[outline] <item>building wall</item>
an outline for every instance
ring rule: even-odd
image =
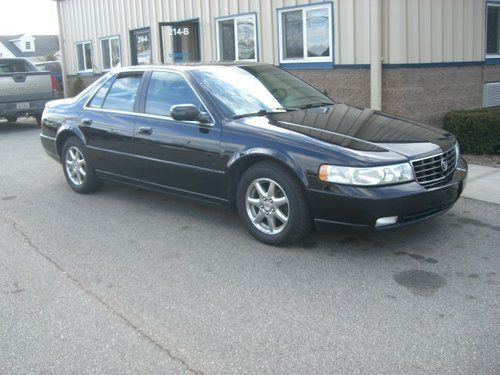
[[[484,81],[500,81],[500,65],[484,65],[485,0],[382,0],[382,59],[383,65],[382,110],[438,125],[447,111],[451,109],[481,107]],[[76,42],[91,40],[95,75],[102,73],[99,38],[120,35],[122,66],[131,65],[130,46],[130,30],[146,27],[151,27],[153,63],[160,63],[159,22],[180,21],[195,18],[200,18],[201,57],[204,62],[216,61],[215,17],[253,12],[257,14],[257,42],[260,62],[278,64],[277,8],[316,3],[321,0],[66,0],[59,3],[62,17],[65,53],[66,74],[77,75]],[[337,100],[364,107],[370,106],[370,4],[370,0],[331,0],[333,5],[334,61],[326,70],[308,66],[292,72],[314,85],[325,88],[331,96]],[[96,77],[85,77],[86,84]]]

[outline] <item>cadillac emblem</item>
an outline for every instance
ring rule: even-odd
[[[448,168],[448,163],[446,159],[444,158],[442,158],[441,163],[440,165],[443,172],[446,172]]]

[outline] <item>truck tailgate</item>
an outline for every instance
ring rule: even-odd
[[[54,98],[50,72],[21,72],[17,73],[0,73],[0,103],[9,103],[42,100],[49,100]]]

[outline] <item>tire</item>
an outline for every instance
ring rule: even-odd
[[[41,117],[37,116],[35,118],[37,126],[40,128],[41,128]]]
[[[63,172],[68,183],[73,190],[79,193],[85,194],[95,192],[101,187],[102,183],[95,171],[89,160],[86,148],[82,142],[75,137],[70,137],[65,142],[62,149],[61,157]]]
[[[301,184],[291,172],[274,162],[261,162],[249,168],[241,177],[238,186],[236,196],[236,203],[239,215],[250,233],[261,242],[276,246],[294,243],[299,241],[308,235],[311,229],[312,220],[307,200]],[[274,183],[274,193],[270,194],[271,183]]]
[[[16,122],[18,118],[15,116],[9,116],[7,117],[6,118],[8,123],[14,123]]]

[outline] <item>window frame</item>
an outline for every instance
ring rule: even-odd
[[[278,47],[279,63],[282,64],[311,63],[334,63],[334,34],[335,30],[334,19],[334,4],[331,1],[295,6],[286,7],[277,9],[277,17]],[[307,11],[314,10],[317,9],[325,9],[328,11],[329,29],[329,44],[330,56],[325,56],[307,57]],[[302,13],[303,43],[303,59],[285,59],[283,25],[282,19],[284,13],[293,12],[301,9]]]
[[[168,116],[154,115],[145,113],[145,103],[147,91],[153,71],[174,73],[180,75],[188,84],[205,108],[211,120],[209,123],[203,123],[202,126],[207,127],[214,127],[216,123],[214,115],[213,115],[207,102],[192,83],[190,80],[190,76],[177,70],[165,68],[167,69],[155,69],[145,70],[141,69],[135,70],[128,70],[121,72],[106,74],[113,74],[94,88],[84,103],[83,108],[89,111],[93,111],[113,113],[165,120],[181,124],[194,124],[200,127],[200,122],[196,121],[178,121]],[[138,93],[134,107],[132,112],[93,107],[89,106],[92,100],[98,92],[107,82],[111,82],[110,88],[107,90],[109,91],[118,77],[128,74],[143,74],[138,89]],[[104,105],[105,100],[104,98],[103,103]]]
[[[233,20],[234,24],[235,46],[235,58],[236,58],[233,62],[259,62],[259,39],[258,28],[257,15],[254,11],[249,13],[236,14],[227,16],[217,17],[214,19],[215,23],[216,54],[217,62],[232,62],[230,61],[225,61],[221,60],[220,28],[219,23],[223,21]],[[254,24],[255,36],[254,34],[255,46],[255,59],[239,59],[238,39],[237,26],[237,21],[240,19],[245,19],[247,18],[252,18]]]
[[[90,40],[86,40],[88,41],[84,41],[76,42],[75,45],[76,56],[77,72],[80,73],[93,73],[94,69],[93,54],[92,41]],[[86,58],[85,47],[86,43],[90,45],[90,57],[91,65],[90,69],[87,68],[86,63]],[[83,58],[84,70],[80,70],[80,68],[78,58],[78,46],[81,45],[82,47]]]
[[[30,51],[32,50],[31,45],[31,41],[25,41],[25,50]]]
[[[100,48],[101,60],[101,64],[102,72],[108,72],[114,69],[118,69],[122,67],[122,51],[121,40],[120,35],[110,35],[112,36],[108,36],[99,38]],[[113,68],[111,63],[112,57],[112,53],[111,40],[118,40],[120,63],[116,68]],[[110,64],[110,68],[104,68],[104,58],[103,47],[102,42],[106,40],[108,40],[109,46],[108,45],[109,50]]]
[[[488,46],[488,12],[490,7],[494,7],[499,9],[498,10],[500,13],[500,2],[487,2],[485,8],[485,30],[484,51],[485,59],[500,59],[500,41],[498,42],[499,46],[499,50],[498,54],[488,54],[487,50]],[[498,25],[498,26],[500,30],[500,15],[499,13]]]

